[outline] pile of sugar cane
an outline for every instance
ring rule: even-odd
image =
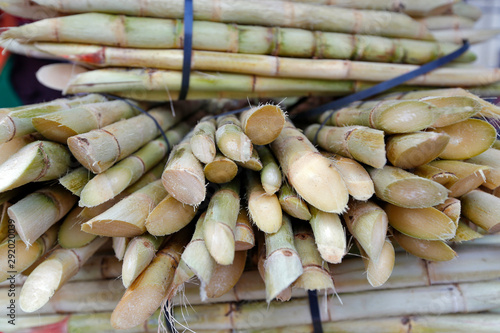
[[[312,95],[347,95],[415,69],[419,65],[445,55],[457,49],[464,38],[476,43],[492,37],[499,31],[468,31],[481,14],[478,8],[466,3],[452,0],[424,1],[396,1],[392,0],[370,1],[282,1],[205,0],[194,3],[193,45],[191,74],[188,99],[218,98],[285,97]],[[121,1],[87,1],[11,0],[1,3],[2,9],[15,13],[26,7],[25,16],[42,20],[4,31],[0,36],[4,48],[32,56],[65,59],[93,68],[110,67],[81,73],[69,81],[59,82],[56,86],[68,93],[106,92],[140,100],[164,101],[177,98],[181,89],[183,58],[184,0],[143,2],[139,0]],[[500,80],[500,71],[466,65],[475,60],[475,55],[469,51],[456,60],[464,65],[438,69],[406,83],[415,86],[468,87],[491,84]],[[47,68],[38,75],[42,81],[53,81],[60,71],[58,66]],[[72,15],[58,16],[60,12]]]
[[[0,111],[2,228],[0,254],[1,280],[9,278],[8,271],[30,273],[19,292],[18,305],[26,314],[47,307],[76,314],[66,324],[78,319],[81,303],[63,299],[75,292],[89,293],[102,283],[108,307],[85,311],[106,312],[100,318],[117,329],[131,329],[149,319],[168,298],[177,306],[182,304],[184,292],[196,311],[173,307],[174,319],[198,331],[240,329],[246,330],[310,324],[311,320],[306,308],[305,289],[328,293],[341,292],[342,307],[334,296],[320,302],[323,322],[366,319],[358,324],[373,325],[372,318],[389,325],[401,325],[402,315],[425,315],[402,323],[440,320],[426,315],[487,311],[499,307],[498,237],[482,237],[489,245],[455,248],[454,243],[467,241],[500,231],[500,199],[495,194],[500,182],[500,155],[494,127],[480,117],[498,117],[500,109],[459,88],[387,95],[378,100],[355,103],[332,114],[325,127],[312,123],[301,132],[275,104],[252,107],[238,115],[206,116],[195,124],[184,121],[194,109],[173,113],[161,105],[142,115],[127,100],[108,101],[100,95],[82,96]],[[109,275],[100,263],[86,269],[82,268],[94,255],[112,237],[115,254],[124,262]],[[92,280],[119,276],[127,289],[111,287],[110,282],[67,282],[77,274],[92,276]],[[16,259],[14,268],[8,266],[8,219],[15,223]],[[353,239],[360,258],[343,260]],[[395,253],[394,240],[404,250],[427,261]],[[434,277],[435,267],[445,267],[448,278]],[[481,315],[477,320],[499,322],[495,316]],[[288,313],[281,321],[265,314]],[[101,300],[82,301],[92,309]],[[456,319],[443,315],[445,326]],[[412,262],[400,271],[398,266],[407,260]],[[367,291],[369,286],[382,287],[380,291]],[[465,264],[469,251],[476,256]],[[315,121],[324,122],[330,111]],[[81,325],[94,317],[81,317]],[[46,321],[62,319],[51,314]],[[348,274],[343,288],[341,274]],[[223,302],[215,306],[199,302]],[[192,279],[198,284],[184,287]],[[156,124],[165,132],[166,142]]]

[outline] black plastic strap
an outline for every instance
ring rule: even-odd
[[[308,293],[309,303],[311,316],[312,318],[312,323],[314,331],[314,333],[323,333],[323,331],[319,306],[317,292],[316,290],[309,290]]]
[[[181,88],[178,99],[181,100],[185,100],[189,89],[190,76],[191,68],[192,44],[193,30],[193,4],[192,0],[185,0],[184,7],[184,37],[183,56],[182,79],[181,84]]]
[[[172,333],[176,333],[177,331],[173,325],[172,324],[172,316],[170,312],[169,311],[169,302],[168,300],[164,303],[163,310],[165,318],[165,323],[167,331],[167,332]]]

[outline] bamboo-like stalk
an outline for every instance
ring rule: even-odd
[[[6,161],[0,165],[0,192],[4,192],[34,181],[37,182],[56,179],[65,174],[69,168],[70,164],[70,154],[67,148],[60,144],[47,141],[35,141],[23,147]]]
[[[428,164],[430,165],[454,174],[458,179],[455,181],[450,181],[445,185],[449,190],[449,197],[459,197],[477,188],[484,183],[486,178],[490,171],[490,167],[460,161],[446,160],[437,160]]]
[[[372,262],[378,262],[386,238],[388,225],[388,217],[383,209],[371,201],[363,202],[355,200],[351,200],[349,204],[349,210],[343,214],[345,223],[349,231],[354,237]]]
[[[330,152],[338,154],[342,156],[350,158],[377,168],[383,167],[386,163],[386,152],[384,138],[384,132],[382,131],[362,126],[344,126],[340,127],[328,126],[324,126],[320,130],[320,125],[314,124],[308,127],[305,131],[306,136],[312,141],[317,133],[317,144],[322,148]]]
[[[156,236],[170,235],[178,231],[183,228],[192,221],[198,211],[197,207],[186,205],[176,199],[168,193],[167,196],[156,205],[149,214],[145,222],[145,226],[149,233]]]
[[[162,181],[163,185],[170,195],[182,203],[194,206],[198,205],[204,200],[206,195],[205,182],[205,178],[202,165],[198,159],[193,154],[190,144],[190,135],[194,132],[190,132],[181,142],[172,149],[167,163],[162,175]]]
[[[122,261],[126,251],[126,249],[131,239],[128,237],[112,237],[112,245],[115,255],[116,258],[120,261]]]
[[[411,169],[424,164],[428,163],[438,157],[444,150],[451,138],[445,133],[423,132],[414,133],[394,135],[388,138],[386,145],[387,157],[394,167],[395,166],[404,169]]]
[[[95,254],[86,262],[75,276],[70,281],[105,281],[109,279],[113,279],[117,278],[121,275],[122,269],[122,265],[116,257],[112,255],[101,255]]]
[[[460,198],[462,205],[462,214],[472,222],[490,233],[495,233],[500,231],[500,219],[499,221],[500,213],[499,211],[500,207],[500,198],[482,191],[474,190],[464,195]]]
[[[125,101],[116,100],[107,102],[87,104],[69,109],[35,117],[32,119],[33,127],[45,137],[50,140],[65,144],[68,138],[72,136],[85,133],[95,129],[99,129],[106,126],[123,119],[127,119],[139,115],[138,111]]]
[[[422,23],[430,30],[455,29],[471,29],[474,27],[475,21],[468,18],[455,15],[439,15],[435,16],[432,16],[419,19],[417,20]]]
[[[52,17],[56,17],[60,14],[56,11],[48,8],[34,3],[30,1],[22,0],[8,0],[1,3],[0,8],[5,12],[15,16],[35,20],[39,20]]]
[[[490,167],[489,172],[485,174],[485,180],[482,185],[492,190],[500,186],[500,152],[498,149],[490,148],[484,152],[472,158],[467,160],[468,163],[478,164]]]
[[[260,171],[263,169],[263,165],[261,160],[260,159],[259,154],[257,150],[257,147],[262,147],[260,146],[254,146],[252,152],[252,154],[249,160],[245,162],[241,162],[235,161],[236,164],[244,168],[249,169],[253,171]]]
[[[207,298],[217,298],[223,295],[232,289],[238,281],[243,273],[247,256],[247,251],[237,251],[235,253],[233,262],[229,265],[223,265],[217,264],[208,284],[202,284],[200,287],[200,291],[201,299],[203,300]]]
[[[70,149],[77,160],[88,169],[95,173],[101,173],[108,169],[117,162],[128,156],[148,142],[159,135],[159,130],[153,120],[146,115],[140,115],[106,126],[100,129],[70,137],[67,141]],[[159,107],[150,111],[149,115],[153,117],[164,131],[176,124],[180,120],[180,116],[174,117],[171,112],[163,108]]]
[[[165,236],[156,237],[146,233],[140,236],[134,237],[129,243],[123,258],[122,275],[122,281],[125,288],[128,288],[141,272],[148,266],[155,256],[159,248],[165,239]]]
[[[39,258],[49,251],[54,245],[56,243],[58,226],[55,225],[50,228],[29,246],[17,235],[9,238],[0,243],[0,283],[6,280],[13,271],[15,275],[21,273],[29,267]],[[16,257],[13,259],[8,255],[14,253]],[[8,245],[14,245],[13,247]]]
[[[84,246],[94,240],[97,236],[93,234],[88,233],[81,230],[81,225],[91,219],[84,217],[80,214],[84,208],[80,207],[74,207],[67,215],[64,219],[59,229],[58,236],[58,244],[65,248],[79,248]]]
[[[278,198],[281,206],[284,212],[293,217],[303,220],[307,220],[311,219],[311,214],[308,206],[290,185],[286,183],[283,183],[278,194]]]
[[[474,21],[476,21],[480,19],[482,15],[482,9],[472,4],[460,1],[455,3],[448,9],[446,13],[447,13],[463,17],[465,17]]]
[[[219,265],[228,265],[233,262],[235,250],[235,240],[234,235],[238,214],[240,207],[240,196],[239,198],[240,186],[239,179],[236,178],[232,181],[222,185],[220,189],[215,192],[210,201],[204,222],[203,234],[206,246],[211,255]]]
[[[323,261],[316,245],[312,229],[304,224],[298,224],[294,226],[294,244],[298,254],[302,263],[303,271],[302,275],[293,283],[293,288],[300,288],[308,290],[323,290],[334,289],[334,286],[332,278],[330,274],[328,264]]]
[[[114,310],[111,319],[112,326],[116,329],[122,329],[131,328],[145,321],[158,309],[167,293],[169,284],[172,282],[175,270],[179,262],[183,248],[189,242],[189,231],[185,229],[180,232],[175,234],[167,243],[165,247],[159,251],[151,263],[132,284],[127,290]]]
[[[235,161],[218,152],[213,160],[205,165],[204,170],[204,174],[206,179],[211,182],[216,183],[225,183],[230,181],[235,178],[238,172],[238,166]]]
[[[389,220],[389,224],[395,229],[404,234],[412,237],[424,240],[447,240],[453,238],[455,234],[457,226],[453,220],[440,211],[432,207],[412,209],[400,207],[389,204],[387,204],[384,208]]]
[[[285,114],[278,105],[266,104],[251,108],[241,113],[240,118],[242,128],[245,134],[249,137],[253,144],[258,145],[265,145],[270,143],[276,139],[285,125]]]
[[[420,99],[438,108],[437,116],[431,127],[444,127],[463,121],[480,113],[484,104],[479,101],[477,97],[468,95],[469,96],[431,96]]]
[[[500,29],[462,29],[458,30],[454,29],[443,29],[445,30],[434,31],[433,34],[436,40],[442,42],[457,43],[457,44],[464,40],[468,40],[472,44],[476,44],[484,42],[491,39],[500,34]]]
[[[18,234],[25,244],[30,245],[66,214],[76,202],[76,197],[60,186],[46,187],[30,194],[10,207],[9,206],[8,213],[9,217],[14,221],[16,228]]]
[[[148,215],[152,210],[167,194],[167,193],[160,180],[156,180],[150,184],[138,190],[116,204],[104,212],[93,218],[82,225],[82,230],[86,232],[98,235],[113,237],[132,237],[140,235],[146,231],[145,221]]]
[[[169,152],[169,148],[178,143],[188,130],[188,126],[183,122],[173,129],[166,132],[168,143],[162,138],[151,141],[146,144],[140,149],[122,160],[103,172],[97,175],[85,185],[80,195],[79,205],[85,207],[92,207],[97,206],[117,196],[129,186],[137,181],[142,176],[161,161]]]
[[[417,176],[402,169],[390,166],[385,166],[381,169],[372,169],[368,170],[373,180],[377,197],[385,201],[402,207],[411,208],[421,208],[434,206],[444,202],[448,195],[448,190],[443,186],[431,180]]]
[[[0,143],[6,142],[18,137],[35,132],[31,119],[37,116],[54,112],[61,110],[67,109],[89,103],[103,102],[107,100],[105,97],[93,94],[87,96],[68,99],[57,99],[50,102],[29,105],[11,109],[0,109]]]
[[[374,193],[374,185],[368,173],[362,165],[352,159],[331,153],[321,153],[331,160],[340,173],[346,185],[350,195],[357,200],[365,201],[372,197]]]
[[[19,303],[22,310],[26,312],[33,312],[40,308],[47,303],[54,293],[73,276],[74,276],[86,261],[93,255],[95,251],[107,241],[107,238],[98,238],[86,246],[79,249],[60,249],[55,251],[42,263],[32,272],[24,284],[19,297]]]
[[[264,265],[265,274],[266,298],[267,304],[293,283],[303,272],[302,264],[293,242],[293,232],[291,222],[287,216],[283,215],[282,227],[275,234],[265,234],[266,254],[266,259]]]
[[[492,146],[496,138],[496,130],[492,125],[485,121],[477,119],[469,119],[458,123],[444,127],[437,128],[432,130],[439,133],[444,133],[450,136],[450,141],[439,157],[443,159],[467,159],[478,155],[484,152]]]
[[[235,230],[235,251],[243,251],[251,249],[255,244],[255,235],[249,218],[247,214],[244,210],[240,210],[237,220]]]
[[[325,31],[336,31],[352,33],[362,33],[395,37],[403,37],[432,40],[432,35],[420,24],[405,15],[383,12],[346,9],[278,1],[272,1],[267,4],[266,10],[263,14],[261,3],[239,1],[233,2],[223,1],[215,4],[212,0],[205,0],[200,2],[194,10],[194,20],[216,21],[254,25],[279,26],[285,26],[297,28],[315,29]],[[121,6],[95,1],[88,2],[84,4],[75,4],[71,2],[57,3],[47,0],[36,0],[37,3],[62,12],[75,13],[92,11],[125,14],[131,16],[141,16],[175,18],[183,18],[184,3],[180,1],[171,1],[167,7],[160,4],[151,3],[144,7],[140,6],[138,1],[132,1],[125,6]],[[374,22],[386,22],[391,21],[391,25],[382,24],[374,26]]]
[[[459,199],[453,198],[447,198],[444,203],[436,206],[434,207],[439,210],[449,217],[455,224],[457,226],[458,226],[461,212],[461,203]]]
[[[322,156],[305,135],[288,122],[277,139],[271,143],[271,147],[280,164],[281,168],[289,183],[305,201],[319,209],[328,212],[339,213],[345,210],[348,200],[349,195],[345,184],[339,172],[334,168],[332,163],[329,159]]]
[[[483,237],[483,235],[474,230],[469,226],[469,222],[463,218],[460,218],[456,232],[455,237],[454,237],[449,241],[456,242],[461,242],[468,241],[479,238]]]
[[[423,259],[431,261],[447,261],[451,260],[457,256],[456,252],[449,246],[444,242],[440,240],[424,240],[411,237],[400,233],[396,231],[392,233],[397,243],[409,253]]]
[[[395,251],[393,246],[389,239],[385,239],[381,250],[380,254],[376,260],[375,260],[368,256],[366,256],[362,248],[360,250],[362,254],[363,261],[366,269],[367,277],[368,281],[372,287],[379,287],[386,283],[390,277],[395,265]]]
[[[259,178],[257,174],[251,171],[246,172],[247,180],[247,192],[246,196],[248,201],[248,211],[252,221],[253,221],[260,230],[266,233],[275,233],[280,229],[282,221],[282,210],[277,195],[268,195],[263,188]]]
[[[79,197],[81,193],[86,184],[92,179],[94,175],[87,169],[82,166],[72,170],[65,175],[59,178],[59,183],[73,194]]]
[[[225,156],[235,161],[244,162],[248,161],[252,155],[253,145],[249,137],[244,133],[240,122],[236,116],[232,115],[227,115],[217,118],[217,130],[215,134],[216,142],[218,148]]]
[[[282,182],[282,174],[280,169],[270,150],[265,146],[254,146],[255,150],[258,151],[259,156],[262,161],[262,170],[260,170],[260,179],[265,192],[269,195],[275,194],[281,188]]]
[[[440,184],[445,186],[449,183],[453,183],[457,181],[458,177],[452,173],[441,169],[437,167],[428,164],[422,165],[417,167],[413,172],[418,176],[432,180]]]
[[[190,140],[190,145],[193,153],[202,163],[207,164],[213,161],[216,155],[215,133],[216,129],[216,123],[214,119],[209,117],[205,117],[196,125],[193,131],[193,135]]]
[[[22,148],[38,139],[36,134],[32,133],[33,134],[29,134],[19,137],[17,137],[7,142],[0,144],[0,165],[11,157],[11,156]]]

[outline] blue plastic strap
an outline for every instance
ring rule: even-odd
[[[181,88],[178,99],[181,100],[185,100],[189,89],[190,76],[191,68],[192,44],[193,30],[193,4],[192,0],[185,0],[184,9],[184,37],[183,56],[182,79],[181,84]]]
[[[321,317],[319,307],[318,299],[316,290],[309,290],[308,293],[309,303],[311,316],[312,318],[312,326],[313,324],[314,333],[323,333],[323,330],[321,321]]]

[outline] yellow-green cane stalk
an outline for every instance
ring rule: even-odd
[[[254,147],[262,161],[262,170],[260,170],[260,179],[265,192],[269,195],[275,194],[281,188],[282,182],[282,174],[280,169],[274,157],[268,147],[259,145]]]
[[[235,253],[233,262],[229,265],[223,265],[217,264],[208,284],[202,284],[200,287],[200,295],[202,300],[206,300],[208,298],[218,298],[230,291],[237,283],[243,273],[247,256],[247,251],[237,251]]]
[[[146,233],[140,236],[135,237],[129,242],[123,258],[122,275],[122,281],[125,288],[128,288],[141,272],[148,266],[155,256],[159,248],[165,239],[165,236],[156,237]]]
[[[248,215],[244,210],[240,210],[237,220],[235,231],[235,251],[243,251],[248,250],[254,247],[255,243],[255,235]]]
[[[253,221],[260,230],[266,233],[275,233],[280,229],[282,221],[282,209],[277,196],[275,194],[269,195],[266,193],[257,174],[252,171],[248,171],[246,174],[247,178],[247,192],[246,196],[248,201],[248,211],[252,221]]]
[[[115,257],[120,261],[122,261],[128,245],[131,239],[132,238],[126,237],[112,237],[112,247],[115,254]]]
[[[395,263],[395,251],[393,246],[389,239],[385,239],[379,255],[377,261],[368,256],[365,256],[363,249],[360,249],[365,267],[368,281],[372,287],[379,287],[386,283],[390,277],[393,271]]]
[[[78,249],[59,249],[55,251],[42,263],[32,272],[24,284],[20,294],[19,303],[22,310],[26,312],[32,312],[37,310],[47,303],[54,293],[72,277],[75,275],[82,266],[108,239],[106,238],[98,238],[86,246]]]
[[[469,226],[469,221],[463,218],[460,218],[456,232],[455,237],[454,237],[449,241],[456,242],[462,242],[480,238],[484,236],[483,235],[473,229]]]
[[[1,9],[7,13],[19,17],[35,20],[40,20],[46,18],[55,17],[60,14],[58,12],[34,3],[30,1],[18,0],[6,0],[1,5]]]
[[[276,140],[271,143],[271,147],[289,183],[305,201],[319,209],[327,212],[340,213],[344,211],[346,207],[349,195],[345,184],[339,172],[333,167],[333,163],[327,158],[323,157],[305,135],[300,132],[291,122],[288,122]]]
[[[216,124],[214,119],[209,117],[205,117],[196,125],[193,131],[193,135],[190,140],[191,149],[193,153],[202,163],[207,164],[213,161],[216,155],[216,147],[215,140]]]
[[[448,190],[443,186],[431,180],[417,176],[402,169],[390,166],[385,166],[381,169],[370,169],[368,170],[373,180],[377,197],[385,201],[402,207],[411,208],[418,208],[431,207],[443,203],[448,196]]]
[[[146,115],[140,115],[106,126],[101,129],[93,130],[89,132],[70,137],[67,142],[72,153],[79,162],[88,169],[95,173],[101,173],[108,169],[116,163],[128,156],[141,147],[159,135],[159,130],[153,120]],[[181,116],[174,117],[171,112],[163,108],[159,107],[150,111],[149,115],[153,117],[164,131],[176,124],[180,120]]]
[[[94,174],[84,167],[82,166],[72,170],[65,175],[59,178],[59,183],[73,194],[79,197],[81,193],[86,184],[93,178]]]
[[[85,232],[81,230],[81,225],[91,219],[89,217],[85,217],[81,215],[83,208],[81,207],[74,207],[66,216],[61,224],[58,234],[58,244],[65,248],[78,248],[82,247],[86,245],[95,239],[98,236],[96,235]]]
[[[0,144],[0,164],[1,164],[10,158],[14,154],[22,148],[38,139],[40,139],[37,134],[33,133],[29,134],[19,137],[17,137],[7,142]]]
[[[278,196],[279,201],[282,208],[284,212],[293,217],[303,220],[308,220],[312,217],[308,206],[290,185],[284,182],[279,191]]]
[[[442,29],[444,30],[434,31],[433,34],[436,40],[441,42],[458,43],[465,39],[469,41],[471,44],[475,44],[484,42],[489,40],[500,34],[500,29],[459,29],[461,30],[453,29]]]
[[[447,198],[444,203],[436,206],[434,207],[439,210],[449,217],[455,224],[457,226],[458,226],[461,212],[461,203],[459,199],[453,198]]]
[[[423,240],[447,240],[454,237],[457,227],[454,221],[441,211],[432,207],[424,208],[418,208],[414,209],[399,207],[388,203],[384,208],[390,224],[393,228],[406,235]]]
[[[143,234],[146,230],[145,222],[148,215],[153,209],[167,194],[167,193],[160,180],[156,180],[133,193],[117,203],[107,210],[83,224],[82,229],[83,231],[97,235],[113,237],[133,237]]]
[[[446,12],[446,13],[455,15],[463,17],[465,17],[474,21],[477,21],[482,15],[482,9],[472,4],[464,2],[455,2]]]
[[[198,211],[197,207],[186,205],[176,199],[168,193],[167,196],[156,205],[149,214],[145,222],[145,226],[149,233],[156,236],[170,235],[180,230],[190,223]]]
[[[311,142],[317,136],[317,144],[322,148],[330,152],[338,154],[342,156],[350,158],[377,168],[383,167],[386,163],[386,152],[384,138],[384,132],[382,131],[362,126],[344,126],[340,127],[330,126],[324,126],[320,129],[320,124],[313,124],[306,128],[305,133]]]
[[[46,187],[30,194],[29,194],[8,209],[8,215],[15,222],[16,230],[23,242],[29,246],[52,226],[66,215],[76,202],[76,197],[62,187],[57,185],[57,186]]]
[[[492,190],[500,186],[500,150],[491,148],[484,152],[472,158],[467,160],[468,163],[471,163],[490,167],[489,172],[485,174],[486,179],[482,185]]]
[[[442,127],[451,125],[468,119],[482,112],[483,106],[486,102],[484,104],[480,102],[476,96],[472,96],[431,96],[420,99],[438,108],[435,120],[431,127]]]
[[[54,143],[49,141],[35,141],[25,146],[15,153],[6,161],[0,165],[0,192],[4,192],[8,190],[16,188],[30,182],[38,182],[56,179],[65,174],[68,170],[70,166],[70,153],[66,147],[58,143]]]
[[[50,228],[29,246],[17,235],[9,238],[0,243],[0,260],[1,258],[0,266],[1,270],[0,277],[0,282],[6,281],[10,274],[7,272],[13,272],[21,273],[28,268],[53,247],[56,244],[58,227],[59,226],[55,225]],[[8,255],[11,254],[13,249],[15,256],[14,260]],[[14,248],[13,248],[8,244],[14,244]],[[13,266],[8,265],[13,263]]]
[[[500,231],[500,198],[482,191],[474,190],[464,195],[460,198],[462,205],[462,215],[489,233],[495,233]]]
[[[423,259],[431,261],[447,261],[451,260],[457,256],[456,252],[449,246],[444,242],[440,240],[424,240],[411,237],[400,233],[394,230],[393,235],[398,244],[409,253]]]
[[[261,146],[254,146],[252,152],[252,154],[249,160],[245,162],[240,162],[236,161],[235,163],[241,167],[255,171],[261,171],[263,168],[263,164],[259,156],[259,154],[257,148]]]
[[[414,170],[415,175],[425,178],[429,179],[442,185],[447,186],[448,183],[454,183],[459,179],[456,175],[451,172],[448,172],[437,167],[433,166],[429,164],[425,164],[417,167]]]
[[[383,209],[371,201],[363,202],[355,200],[351,200],[349,204],[349,210],[343,214],[344,221],[350,233],[352,234],[371,261],[377,262],[382,251],[387,233],[388,223],[389,223],[387,215]]]
[[[243,132],[242,125],[236,116],[232,115],[226,115],[217,118],[217,130],[215,134],[216,142],[218,148],[225,156],[235,161],[242,162],[246,162],[252,157],[253,145],[249,137]]]
[[[225,183],[230,181],[235,178],[238,172],[238,166],[236,162],[217,151],[215,158],[210,162],[205,165],[204,170],[204,174],[206,179],[211,182],[216,183]]]
[[[267,104],[254,107],[243,112],[240,116],[241,125],[244,132],[250,139],[254,145],[265,145],[270,143],[276,139],[285,125],[285,114],[278,105]]]
[[[425,25],[429,30],[457,29],[470,29],[474,27],[475,21],[468,18],[455,15],[439,15],[433,16],[418,19],[418,21]]]
[[[405,169],[411,169],[429,162],[435,159],[443,152],[450,140],[450,137],[444,133],[422,132],[417,132],[415,133],[401,134],[390,136],[387,140],[386,144],[387,158],[393,166]]]

